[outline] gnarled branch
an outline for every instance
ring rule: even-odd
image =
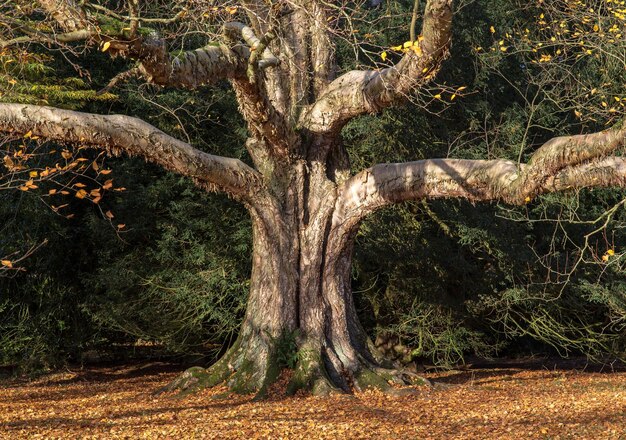
[[[336,208],[336,223],[354,227],[368,214],[383,206],[408,200],[457,197],[475,201],[501,200],[513,204],[522,204],[539,194],[578,188],[601,186],[626,187],[626,158],[607,155],[626,145],[626,127],[585,135],[553,138],[536,151],[527,165],[521,165],[508,160],[431,159],[405,163],[380,164],[359,173],[342,185]]]
[[[259,68],[264,69],[271,66],[276,66],[279,64],[279,60],[267,47],[269,41],[275,37],[271,31],[268,31],[260,40],[256,35],[252,29],[244,24],[239,22],[230,22],[224,24],[224,29],[227,34],[238,36],[240,35],[249,47],[251,51],[250,63],[253,69]]]
[[[120,21],[120,31],[116,33],[101,33],[97,27],[98,17],[91,17],[73,0],[38,0],[43,9],[54,18],[61,29],[70,35],[81,32],[84,38],[96,42],[109,42],[109,52],[139,60],[139,71],[147,80],[159,85],[192,88],[230,78],[245,77],[250,50],[241,44],[229,49],[226,45],[212,44],[193,50],[184,52],[175,56],[168,52],[165,41],[151,35],[137,34],[136,18],[131,15],[129,28],[124,28],[124,22]],[[118,20],[109,16],[108,20]]]
[[[192,178],[200,185],[209,189],[223,191],[236,198],[252,204],[254,197],[264,189],[261,175],[239,160],[212,155],[196,149],[190,145],[166,134],[155,127],[139,119],[123,115],[99,115],[65,110],[49,107],[19,104],[0,104],[0,132],[19,135],[29,132],[41,138],[104,149],[113,154],[124,152],[132,156],[141,156],[146,160],[160,165],[167,169]]]
[[[398,64],[382,70],[363,70],[351,71],[341,76],[329,84],[318,99],[303,115],[300,125],[316,133],[338,132],[350,119],[362,114],[376,112],[404,100],[411,91],[434,77],[447,55],[451,39],[452,7],[452,0],[429,0],[426,5],[422,31],[414,50],[409,50]]]

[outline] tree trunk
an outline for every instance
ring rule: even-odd
[[[282,206],[278,207],[270,203],[249,209],[253,219],[253,259],[249,297],[245,317],[238,339],[218,362],[206,370],[194,366],[165,389],[193,390],[225,382],[231,390],[244,393],[258,392],[262,396],[271,383],[276,380],[282,368],[289,366],[295,368],[287,391],[292,393],[301,389],[318,394],[358,391],[372,386],[387,389],[392,381],[409,383],[414,379],[409,373],[397,371],[380,357],[358,320],[351,292],[351,260],[357,225],[342,223],[336,214],[338,197],[337,184],[327,178],[325,168],[310,162],[293,168],[294,174],[284,181],[291,182],[279,191],[286,195]]]

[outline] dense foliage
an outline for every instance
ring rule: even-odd
[[[25,270],[0,279],[0,362],[31,368],[48,367],[66,359],[81,360],[94,350],[111,354],[120,346],[128,351],[138,341],[155,344],[163,353],[214,356],[233,340],[244,310],[250,266],[250,225],[243,209],[229,199],[204,193],[189,181],[137,160],[118,159],[107,159],[115,184],[128,190],[108,193],[97,205],[69,196],[62,215],[42,204],[44,191],[0,191],[0,257],[47,242],[22,264]],[[454,201],[410,203],[380,212],[363,224],[357,243],[353,285],[362,320],[371,334],[400,339],[407,347],[402,357],[453,365],[468,354],[487,355],[555,350],[560,354],[583,353],[598,356],[624,356],[626,345],[626,262],[618,252],[626,245],[624,191],[604,190],[542,197],[516,209]],[[421,101],[376,117],[364,116],[343,129],[355,171],[375,163],[443,157],[519,159],[521,145],[538,145],[555,135],[600,128],[601,118],[580,118],[586,107],[558,106],[552,90],[537,82],[548,70],[531,62],[532,51],[503,52],[506,30],[531,28],[529,32],[547,32],[532,14],[511,16],[509,3],[493,0],[462,9],[456,18],[453,52],[428,105]],[[181,91],[149,88],[132,81],[105,95],[94,94],[108,82],[107,58],[97,53],[90,56],[91,84],[82,79],[58,80],[71,68],[33,46],[21,71],[4,62],[2,101],[49,102],[59,106],[139,115],[167,132],[186,138],[203,150],[245,159],[245,128],[230,92],[216,86],[191,95]],[[391,47],[407,38],[408,23],[391,13],[391,31],[374,35],[363,47]],[[597,69],[602,60],[594,59],[569,66],[591,83],[606,84],[606,72]],[[608,101],[626,80],[622,69],[600,100]],[[393,4],[396,11],[411,11],[412,1]],[[367,12],[378,19],[389,12],[380,6]],[[92,161],[97,153],[83,152]],[[55,163],[56,156],[41,158]]]

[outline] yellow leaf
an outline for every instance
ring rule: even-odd
[[[494,26],[490,26],[490,32],[493,34],[496,32]]]
[[[609,260],[609,256],[605,254],[605,255],[602,256],[602,261],[607,262]]]
[[[456,97],[457,95],[456,94],[452,94],[450,98],[450,101],[453,101]]]
[[[599,31],[599,27],[596,23],[593,27],[593,29],[596,33],[597,32]]]
[[[462,91],[466,89],[468,87],[464,86],[462,86],[458,88],[457,89],[456,91],[457,93]]]
[[[76,198],[82,199],[86,197],[87,193],[84,189],[80,189],[75,195]]]
[[[387,58],[387,52],[385,51],[384,50],[381,54],[381,58],[384,62]]]
[[[14,267],[13,266],[12,262],[9,260],[1,260],[0,262],[2,265],[3,266],[10,268]]]
[[[390,48],[395,51],[399,51],[402,50],[402,46],[400,45],[398,46],[394,46]]]
[[[61,154],[64,159],[70,159],[72,157],[72,153],[67,150],[63,150]]]
[[[78,182],[80,183],[76,183],[72,186],[74,186],[78,188],[84,188],[86,185],[82,183]]]
[[[109,48],[111,44],[109,41],[107,41],[103,43],[102,48],[102,52],[106,52]]]
[[[442,98],[441,94],[437,94],[435,95],[434,96],[435,99],[440,99]]]
[[[413,43],[412,41],[407,41],[403,43],[403,48],[405,48],[405,49],[410,47],[414,44]]]
[[[52,189],[48,191],[49,196],[50,195],[52,195],[56,194],[57,190],[56,189]]]
[[[22,137],[26,138],[30,138],[32,135],[32,131],[29,131]]]
[[[532,199],[528,196],[527,196],[524,201],[527,203],[529,203],[531,200]]]
[[[613,256],[615,253],[615,251],[613,249],[609,249],[608,251],[607,249],[607,253],[609,256]]]
[[[36,171],[31,171],[30,170],[29,175],[32,178],[36,178],[38,176],[38,172]]]

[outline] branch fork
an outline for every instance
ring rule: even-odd
[[[281,62],[267,47],[271,41],[276,37],[272,29],[269,30],[259,39],[250,27],[240,22],[231,22],[224,24],[224,32],[229,37],[241,37],[248,46],[250,50],[250,56],[248,62],[247,75],[250,83],[255,84],[258,69],[264,70],[269,67],[275,67]]]

